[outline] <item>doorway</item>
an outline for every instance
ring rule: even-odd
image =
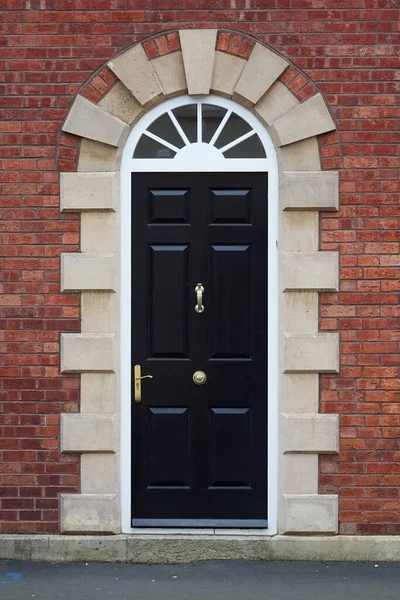
[[[275,261],[276,250],[268,240],[271,193],[273,203],[276,179],[268,168],[275,159],[263,141],[256,118],[242,119],[248,111],[227,100],[209,97],[205,99],[179,98],[164,103],[146,115],[135,129],[136,139],[127,141],[129,170],[122,178],[124,205],[129,195],[129,211],[123,211],[122,231],[129,229],[129,249],[123,239],[122,298],[122,368],[125,407],[129,388],[129,457],[124,459],[123,478],[129,463],[130,499],[123,500],[130,527],[268,528],[276,489],[271,490],[270,479],[276,476],[275,458],[276,422],[270,404],[276,405],[276,389],[269,375],[276,362],[276,347],[271,354],[271,337],[276,329],[276,303],[268,301],[268,274]],[[122,440],[126,439],[128,415],[124,411]],[[129,295],[130,310],[128,315],[124,295]],[[129,263],[129,292],[126,278]],[[122,455],[128,450],[123,442]],[[129,348],[123,341],[130,338]]]

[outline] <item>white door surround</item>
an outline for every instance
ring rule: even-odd
[[[278,254],[277,250],[278,228],[278,201],[277,160],[275,148],[266,130],[251,112],[231,100],[212,95],[199,97],[181,96],[166,101],[149,111],[133,128],[123,150],[121,165],[121,344],[121,412],[124,416],[121,427],[121,498],[122,532],[143,533],[143,528],[131,528],[131,365],[124,358],[126,354],[125,349],[131,347],[131,304],[130,300],[131,280],[131,173],[140,172],[252,172],[268,172],[268,270],[269,274],[268,323],[269,340],[268,355],[268,450],[268,529],[258,530],[271,536],[277,532],[278,462],[278,328]],[[182,149],[177,151],[175,158],[133,158],[139,141],[152,123],[165,114],[174,116],[174,108],[195,106],[197,114],[197,142],[192,143],[181,133],[185,144]],[[225,158],[221,150],[217,150],[214,144],[232,112],[239,116],[252,128],[250,132],[258,136],[265,150],[266,158]],[[198,143],[201,138],[202,106],[217,106],[227,111],[209,143]],[[186,533],[187,529],[177,529],[173,532]],[[155,529],[148,529],[149,534]]]

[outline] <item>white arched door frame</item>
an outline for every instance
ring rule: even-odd
[[[268,172],[268,264],[268,427],[267,436],[268,478],[268,528],[258,532],[273,536],[277,531],[278,465],[278,265],[278,164],[275,148],[265,128],[252,112],[229,99],[210,95],[206,96],[180,96],[163,102],[144,115],[133,128],[126,142],[122,155],[120,176],[121,196],[121,243],[120,250],[121,262],[120,349],[121,395],[121,498],[122,532],[127,533],[144,533],[143,528],[131,528],[131,385],[132,367],[130,358],[131,338],[131,276],[131,244],[131,173],[148,172]],[[226,158],[216,148],[205,143],[194,143],[186,145],[172,158],[133,158],[134,150],[145,131],[158,117],[175,108],[192,104],[210,104],[233,112],[246,121],[258,136],[265,150],[266,158]],[[166,532],[192,533],[196,530],[166,530]],[[238,530],[254,534],[255,530]],[[148,529],[149,534],[155,529]]]

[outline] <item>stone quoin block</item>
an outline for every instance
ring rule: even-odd
[[[61,531],[64,533],[117,533],[120,531],[118,498],[117,494],[60,494],[61,508]]]
[[[281,513],[279,533],[337,533],[338,527],[338,497],[334,495],[300,494],[284,494],[281,499],[280,504]]]
[[[280,255],[280,267],[281,291],[305,290],[326,291],[334,291],[338,290],[339,281],[339,257],[337,252],[317,252],[313,253],[293,252],[282,252]]]
[[[280,177],[279,196],[280,206],[282,210],[321,210],[325,211],[334,210],[338,210],[339,204],[339,175],[337,171],[313,172],[308,171],[304,172],[295,171],[293,172],[283,172]]]
[[[282,335],[283,358],[283,372],[332,372],[334,373],[339,371],[339,334],[332,333],[302,334],[291,334],[287,333]]]
[[[61,287],[62,291],[96,290],[99,291],[117,291],[118,287],[118,264],[117,255],[112,254],[72,253],[63,253],[61,256]]]
[[[117,415],[87,414],[78,413],[74,414],[65,413],[61,415],[61,452],[115,452],[118,450],[119,420]]]
[[[280,414],[281,424],[282,446],[284,453],[294,453],[298,452],[309,453],[338,453],[339,449],[339,419],[338,415],[330,414]]]
[[[60,173],[60,207],[62,212],[73,211],[109,210],[113,212],[119,204],[119,174],[112,172],[93,173],[87,172],[82,173]]]
[[[83,372],[87,371],[114,372],[117,359],[116,337],[115,334],[65,334],[61,334],[61,372]]]

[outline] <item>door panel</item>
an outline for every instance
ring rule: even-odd
[[[143,374],[151,374],[154,378],[142,380],[142,401],[136,404],[132,398],[132,522],[134,526],[227,526],[263,527],[267,525],[266,381],[267,365],[267,248],[266,244],[267,174],[165,173],[132,175],[132,365],[141,364]],[[197,314],[195,286],[201,282],[204,288],[203,300],[204,312]],[[198,370],[204,371],[208,377],[204,385],[195,385],[192,374]]]
[[[189,455],[187,451],[189,441],[188,418],[188,408],[148,408],[148,426],[146,463],[148,467],[146,482],[148,487],[189,487],[189,464],[188,459]]]
[[[233,487],[247,487],[251,490],[251,410],[247,408],[212,408],[210,430],[211,434],[210,447],[210,478],[209,487]]]
[[[188,223],[189,215],[189,190],[149,190],[148,205],[149,217],[148,224]]]
[[[210,275],[211,288],[209,294],[211,298],[211,359],[250,359],[250,292],[249,288],[250,276],[250,245],[213,245],[210,247],[211,253],[211,271]]]
[[[188,314],[187,297],[189,257],[189,245],[149,245],[150,258],[149,263],[150,268],[149,303],[150,307],[149,324],[149,349],[148,356],[152,358],[188,357]]]

